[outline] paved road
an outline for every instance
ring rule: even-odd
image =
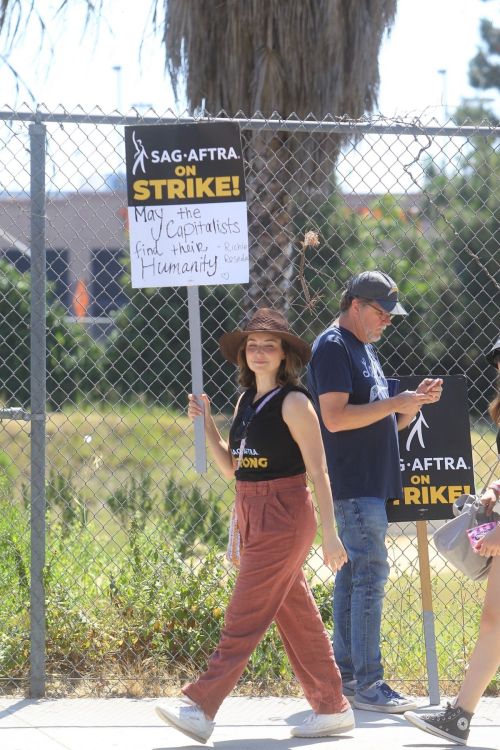
[[[156,750],[203,747],[160,722],[153,710],[156,699],[65,699],[40,701],[0,698],[0,750]],[[218,750],[291,750],[295,748],[331,748],[336,745],[341,750],[391,750],[401,748],[420,750],[427,748],[453,748],[451,744],[414,729],[402,717],[355,710],[357,726],[352,733],[333,738],[313,740],[296,739],[289,736],[289,726],[302,721],[308,710],[308,704],[301,699],[233,697],[226,700],[217,717],[217,725],[209,744]],[[482,700],[474,720],[469,742],[470,750],[500,750],[500,697]],[[174,699],[165,699],[170,704]]]

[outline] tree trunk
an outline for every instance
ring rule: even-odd
[[[316,202],[320,203],[327,199],[330,189],[326,186],[330,183],[339,147],[339,138],[333,135],[315,134],[294,134],[281,131],[244,131],[242,135],[246,165],[246,178],[250,258],[250,281],[243,302],[245,312],[250,313],[257,307],[268,306],[275,307],[287,315],[290,307],[290,295],[296,272],[296,253],[304,237],[295,237],[294,226],[294,215],[296,207],[311,201],[314,195]]]
[[[246,182],[248,206],[250,261],[250,280],[244,300],[244,308],[248,314],[257,307],[268,306],[276,308],[287,314],[289,306],[288,294],[293,270],[293,193],[290,172],[290,152],[288,146],[288,134],[264,131],[251,133],[247,132],[242,135],[246,138],[245,155],[247,166]]]

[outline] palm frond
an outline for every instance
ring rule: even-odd
[[[204,104],[212,113],[222,109],[231,114],[241,109],[249,115],[260,109],[267,117],[274,109],[284,114],[295,112],[302,118],[312,111],[318,118],[328,115],[357,117],[374,108],[379,83],[378,54],[383,35],[394,20],[397,0],[162,0],[165,4],[165,28],[164,39],[169,72],[175,91],[183,84],[189,105],[195,112]]]

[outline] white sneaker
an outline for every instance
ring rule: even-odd
[[[205,744],[212,734],[215,724],[215,722],[208,719],[200,707],[195,704],[191,705],[184,705],[172,707],[160,704],[155,707],[155,711],[162,720],[180,731],[192,739],[196,740],[201,743]]]
[[[318,737],[324,737],[338,734],[352,730],[355,726],[354,715],[350,708],[343,712],[331,714],[317,714],[313,712],[308,716],[300,726],[291,728],[291,735],[295,737],[309,738]]]

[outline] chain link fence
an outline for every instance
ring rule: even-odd
[[[0,221],[1,399],[0,458],[0,690],[39,694],[153,694],[172,690],[203,667],[216,644],[233,576],[223,557],[232,490],[211,465],[203,476],[194,471],[193,432],[184,410],[191,377],[186,288],[132,290],[129,277],[123,125],[180,121],[174,117],[135,118],[40,111],[0,113],[1,174]],[[251,254],[250,285],[199,288],[205,385],[222,431],[227,429],[236,392],[235,372],[218,354],[218,336],[238,324],[255,305],[272,304],[286,311],[295,330],[310,341],[334,319],[345,280],[360,269],[381,268],[397,279],[409,316],[387,332],[379,347],[387,376],[466,374],[476,482],[480,488],[495,460],[493,429],[487,418],[487,405],[493,394],[493,369],[489,373],[483,354],[498,332],[500,206],[498,128],[387,121],[250,119],[240,116],[247,184]],[[427,685],[415,524],[391,524],[388,541],[392,569],[384,613],[382,646],[387,678],[409,691],[425,693]],[[484,586],[466,581],[447,567],[430,547],[437,647],[441,687],[453,690],[461,679],[478,625]],[[239,688],[276,694],[293,691],[293,679],[273,628],[251,659]],[[314,547],[307,568],[326,625],[330,630],[332,579]],[[304,246],[304,234],[311,229],[319,234],[319,246]],[[45,250],[46,269],[35,260],[35,248]],[[46,379],[42,334],[47,334]],[[34,273],[39,274],[38,287],[30,287]]]

